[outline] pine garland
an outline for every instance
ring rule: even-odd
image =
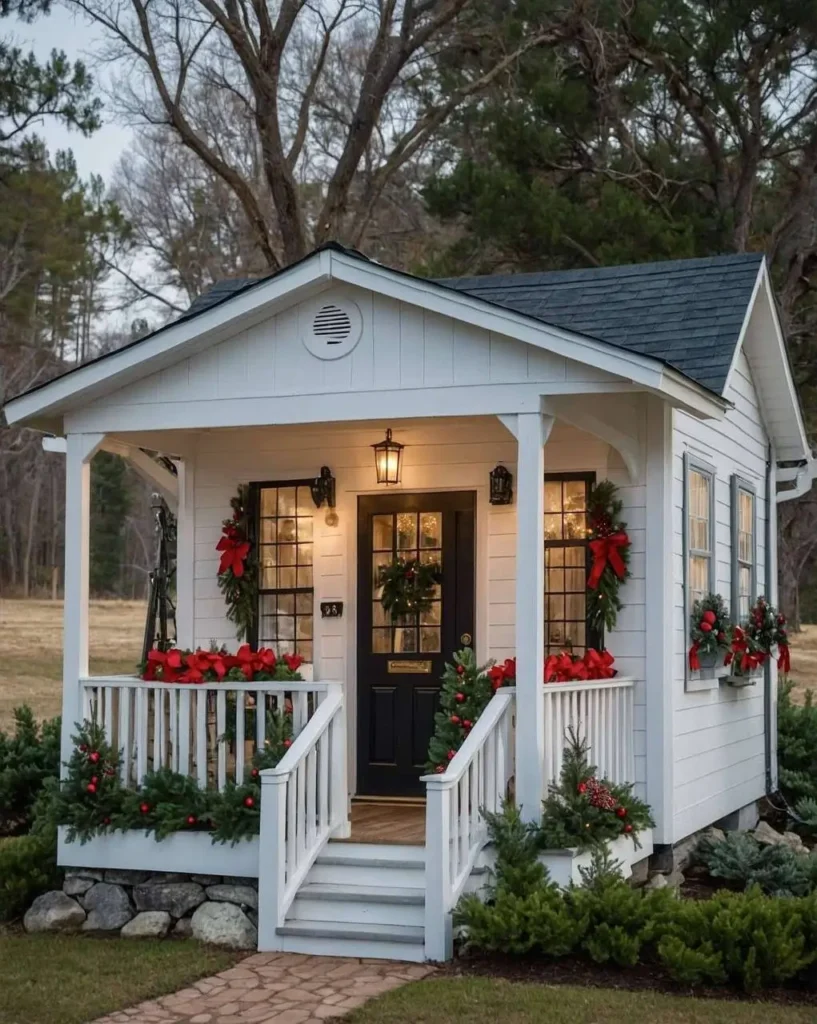
[[[434,588],[440,582],[441,576],[439,563],[424,563],[417,559],[407,559],[397,558],[380,569],[379,581],[382,588],[381,603],[384,609],[396,620],[404,616],[426,611],[430,609],[434,594]]]
[[[467,647],[453,654],[453,664],[446,664],[442,680],[442,689],[440,697],[440,709],[435,715],[435,729],[430,741],[426,769],[428,773],[443,773],[493,695],[495,688],[488,670],[494,663],[478,666],[472,649]]]
[[[587,624],[600,635],[605,628],[609,630],[615,627],[618,612],[624,607],[619,595],[620,586],[629,578],[630,541],[626,531],[626,524],[620,518],[623,504],[617,496],[618,487],[608,480],[604,480],[592,488],[588,500],[589,545],[594,562],[587,583]]]
[[[251,539],[252,535],[251,512],[248,487],[241,485],[230,503],[233,513],[231,518],[223,520],[222,535],[216,549],[221,556],[218,574],[218,584],[227,605],[227,618],[237,626],[237,640],[248,639],[257,615],[258,589],[258,570],[257,553]]]

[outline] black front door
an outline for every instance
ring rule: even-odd
[[[473,644],[474,625],[475,492],[423,494],[398,493],[358,498],[358,793],[362,795],[415,796],[424,792],[418,780],[423,772],[446,659],[465,643]],[[397,557],[439,563],[443,572],[431,610],[393,621],[380,603],[379,568]]]

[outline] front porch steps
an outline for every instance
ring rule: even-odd
[[[294,901],[284,924],[277,930],[283,951],[329,955],[418,961],[424,961],[425,847],[419,846],[330,842],[316,861]]]

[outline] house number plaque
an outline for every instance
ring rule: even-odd
[[[432,670],[432,664],[431,660],[389,660],[387,664],[387,670],[389,674],[431,674]]]

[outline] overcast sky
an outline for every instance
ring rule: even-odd
[[[17,44],[28,50],[33,49],[39,59],[44,60],[54,48],[64,50],[69,60],[84,59],[89,66],[95,78],[100,79],[100,74],[94,66],[92,53],[100,41],[100,32],[98,28],[78,18],[62,6],[54,5],[49,15],[40,15],[30,25],[10,18],[2,22],[2,34],[5,39],[10,35]],[[69,148],[73,150],[81,176],[86,177],[91,173],[101,174],[108,185],[115,164],[130,141],[131,133],[128,128],[115,123],[107,111],[103,110],[103,126],[88,139],[75,131],[70,131],[49,118],[34,130],[45,139],[51,151]]]

